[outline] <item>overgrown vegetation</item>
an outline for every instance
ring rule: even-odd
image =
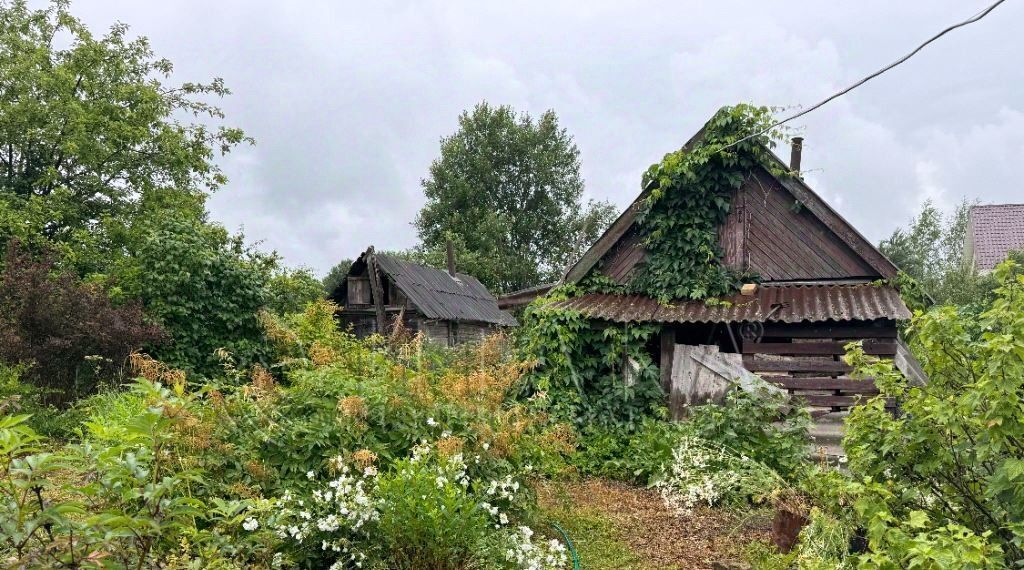
[[[722,252],[719,244],[718,231],[730,209],[730,196],[754,170],[763,168],[779,176],[787,174],[770,158],[770,149],[774,147],[773,137],[779,133],[765,130],[772,124],[772,109],[741,104],[720,109],[705,126],[698,138],[690,145],[667,155],[644,174],[643,185],[648,194],[637,220],[647,253],[646,261],[633,279],[629,289],[658,299],[664,303],[676,300],[693,299],[700,300],[734,292],[744,279],[721,264]]]
[[[102,559],[107,567],[152,567],[172,559],[177,567],[335,567],[462,568],[473,566],[523,568],[560,566],[566,559],[560,541],[550,542],[532,512],[528,478],[556,468],[570,448],[558,428],[507,397],[517,384],[523,365],[507,358],[498,336],[475,349],[454,353],[425,346],[419,338],[398,345],[363,343],[336,330],[332,305],[324,302],[311,305],[304,315],[267,324],[289,368],[282,386],[262,366],[240,369],[222,352],[225,376],[213,384],[195,384],[185,373],[145,357],[135,356],[135,370],[142,377],[130,391],[109,394],[89,405],[84,437],[52,451],[26,424],[26,415],[8,416],[0,422],[1,457],[0,546],[12,564],[33,567],[77,567],[85,561]]]

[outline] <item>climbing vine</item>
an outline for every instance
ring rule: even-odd
[[[664,407],[664,395],[661,389],[658,370],[647,347],[655,338],[660,328],[650,325],[603,323],[599,327],[577,311],[554,307],[554,302],[573,296],[575,292],[570,288],[557,288],[546,298],[530,306],[524,314],[520,350],[535,365],[528,377],[527,391],[534,402],[556,417],[584,425],[594,424],[633,427],[643,418]]]
[[[730,210],[730,196],[743,182],[754,166],[762,166],[778,176],[788,175],[769,158],[775,131],[745,139],[766,129],[772,122],[771,108],[740,104],[720,109],[705,126],[700,139],[691,145],[666,155],[661,162],[651,166],[644,175],[643,186],[650,191],[637,220],[648,258],[629,284],[633,292],[645,294],[665,303],[681,299],[703,299],[735,292],[745,276],[739,275],[722,265],[722,252],[718,242],[718,231]]]

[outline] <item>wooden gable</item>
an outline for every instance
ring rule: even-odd
[[[889,260],[799,178],[776,178],[765,169],[758,167],[732,196],[731,210],[719,233],[724,264],[740,270],[756,273],[765,281],[870,280],[895,277],[898,270]],[[567,270],[562,282],[575,283],[594,270],[621,283],[627,283],[646,255],[635,221],[651,191],[648,187],[637,197],[583,256]],[[683,148],[693,145],[702,135],[702,129]],[[772,153],[771,158],[781,168],[786,169],[785,164]]]
[[[788,190],[764,170],[753,173],[732,196],[730,214],[720,229],[720,244],[724,253],[724,263],[732,268],[757,274],[766,281],[866,279],[873,280],[882,277],[880,273],[855,252]]]
[[[732,268],[757,274],[765,281],[879,279],[882,274],[841,239],[788,189],[764,170],[758,170],[731,196],[731,211],[719,231],[719,243],[723,253],[723,263]],[[640,235],[634,225],[625,231],[600,259],[596,270],[620,283],[628,282],[636,268],[644,261],[645,254]]]

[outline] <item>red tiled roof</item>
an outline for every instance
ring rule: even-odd
[[[657,300],[641,295],[590,294],[555,303],[554,307],[576,310],[589,317],[621,322],[693,323],[698,322],[782,322],[786,323],[859,320],[890,319],[905,320],[913,316],[893,287],[868,284],[832,284],[786,285],[760,285],[753,296],[733,295],[711,304],[701,301],[685,301],[663,306]]]
[[[976,205],[971,210],[971,220],[974,263],[979,270],[991,270],[999,263],[1005,260],[1010,251],[1024,249],[1024,204]]]

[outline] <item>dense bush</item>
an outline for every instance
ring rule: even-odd
[[[331,303],[311,304],[303,315],[286,318],[263,317],[270,337],[285,363],[276,368],[283,384],[261,366],[242,367],[223,354],[221,376],[202,386],[183,372],[146,357],[133,358],[140,380],[131,391],[100,394],[81,403],[89,415],[83,439],[48,453],[23,416],[7,417],[0,426],[0,549],[10,563],[27,567],[73,567],[98,556],[112,568],[147,567],[163,563],[176,567],[348,567],[358,561],[371,568],[511,568],[560,567],[566,558],[561,546],[543,539],[533,511],[529,477],[563,465],[562,456],[571,450],[571,432],[508,398],[520,381],[524,364],[508,359],[500,338],[458,352],[435,348],[419,339],[386,344],[379,338],[364,343],[336,330]]]
[[[245,246],[241,237],[228,234],[223,228],[185,217],[144,221],[140,241],[132,255],[114,272],[125,295],[143,300],[147,314],[159,322],[167,333],[168,341],[150,352],[170,365],[207,376],[215,375],[221,369],[217,351],[228,351],[242,364],[247,365],[262,361],[265,356],[263,336],[257,313],[268,303],[266,284],[276,263],[273,257],[261,254]]]
[[[74,275],[59,271],[50,257],[37,260],[15,240],[8,245],[0,278],[0,362],[24,364],[23,378],[42,390],[41,395],[48,402],[64,403],[93,392],[100,379],[120,378],[130,353],[145,344],[156,344],[164,338],[160,327],[146,323],[139,303],[129,302],[116,306],[101,287],[80,282]]]
[[[807,467],[807,416],[801,410],[780,416],[781,400],[768,394],[754,395],[738,390],[729,394],[723,405],[710,404],[691,408],[689,417],[680,423],[648,418],[633,431],[595,426],[584,430],[579,449],[571,461],[583,473],[656,486],[669,505],[684,513],[698,505],[743,504],[766,501],[799,481]]]
[[[944,560],[961,560],[964,568],[983,568],[1019,565],[1024,559],[1024,335],[1024,276],[1013,261],[1000,265],[994,274],[1001,284],[990,307],[973,324],[951,307],[941,307],[916,318],[913,323],[913,346],[930,380],[926,386],[911,386],[889,363],[870,358],[858,349],[849,357],[863,375],[875,377],[882,394],[851,414],[846,445],[852,471],[865,478],[864,494],[857,507],[866,520],[872,553],[863,558],[869,567],[925,566],[942,564]],[[896,398],[903,412],[895,417],[884,409],[885,398]],[[970,330],[983,331],[978,338]]]

